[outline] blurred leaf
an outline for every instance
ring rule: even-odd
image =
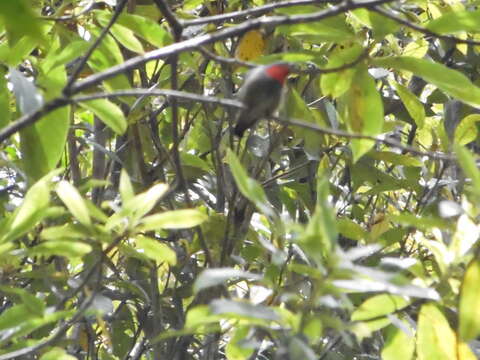
[[[382,294],[371,297],[365,301],[358,307],[354,311],[351,316],[351,321],[367,321],[372,320],[376,318],[385,316],[391,314],[400,310],[404,308],[410,304],[410,301],[406,300],[404,297],[386,294]]]
[[[408,360],[412,359],[414,353],[415,347],[415,339],[412,334],[408,335],[404,330],[394,326],[393,324],[387,328],[385,338],[385,344],[382,350],[381,355],[383,360],[394,360],[401,359]]]
[[[425,164],[417,158],[410,155],[404,155],[392,152],[382,151],[371,151],[368,155],[372,159],[379,160],[396,165],[416,167],[421,167]]]
[[[2,241],[9,240],[13,240],[22,235],[28,231],[47,215],[45,211],[48,207],[50,200],[51,179],[61,172],[57,169],[44,177],[35,183],[26,194],[22,203],[15,211],[8,225],[5,230],[8,229],[6,234],[2,239]]]
[[[237,326],[233,335],[227,345],[225,352],[228,360],[241,360],[248,359],[254,351],[255,349],[251,346],[244,340],[248,339],[251,328],[250,326],[243,326],[239,325],[241,326]]]
[[[480,195],[480,172],[477,166],[474,158],[472,154],[465,148],[456,144],[454,147],[458,162],[466,176],[470,178],[472,182],[472,187],[471,187],[475,194]]]
[[[272,308],[260,305],[255,305],[250,303],[224,299],[215,299],[209,305],[210,309],[213,314],[222,315],[229,315],[233,318],[245,319],[253,319],[260,320],[277,321],[280,319],[278,315]]]
[[[374,59],[373,63],[377,66],[389,68],[390,67],[398,70],[402,70],[410,72],[422,78],[426,81],[436,86],[447,94],[464,102],[473,106],[480,106],[480,88],[474,85],[465,75],[458,71],[449,68],[441,64],[427,60],[410,57],[389,57],[391,58]]]
[[[5,127],[9,123],[11,118],[10,105],[10,93],[7,88],[6,69],[0,67],[0,128]]]
[[[53,256],[51,255],[60,256],[64,256],[68,258],[75,258],[84,256],[92,251],[91,245],[81,242],[73,240],[48,240],[37,245],[29,249],[29,254],[34,255]]]
[[[366,68],[361,68],[356,72],[351,86],[344,96],[343,101],[343,118],[350,132],[373,136],[377,135],[382,131],[384,119],[383,103],[380,95],[376,88],[375,80],[369,74]],[[374,142],[370,140],[360,139],[351,139],[351,145],[353,156],[354,163],[373,147]]]
[[[145,255],[159,264],[165,262],[170,265],[175,265],[177,261],[176,254],[169,246],[157,240],[144,236],[139,235],[134,239],[138,249],[142,249]]]
[[[420,101],[413,93],[411,93],[409,89],[402,85],[396,82],[392,82],[393,85],[396,91],[406,108],[408,112],[415,122],[419,129],[424,126],[425,116],[425,112],[423,104]]]
[[[182,209],[178,210],[168,211],[144,217],[141,222],[140,228],[144,231],[149,231],[163,229],[182,229],[194,227],[199,225],[207,219],[207,215],[196,209]]]
[[[350,87],[357,69],[356,67],[347,67],[345,70],[324,74],[320,78],[320,84],[323,95],[336,98],[344,94]],[[347,64],[350,64],[355,61],[361,56],[364,49],[358,45],[355,45],[346,49],[333,51],[329,58],[328,63],[325,69],[333,69],[338,68]]]
[[[317,185],[317,203],[315,207],[315,210],[306,227],[304,232],[299,235],[299,242],[308,254],[316,259],[319,264],[320,264],[330,257],[333,250],[336,244],[338,234],[335,219],[332,213],[332,210],[327,200],[329,195],[328,188],[328,180],[322,176],[318,176]]]
[[[459,145],[465,145],[473,141],[477,138],[478,134],[477,124],[480,120],[480,114],[470,114],[461,120],[455,129],[454,136],[454,141]]]
[[[426,24],[426,28],[431,31],[441,34],[453,33],[462,31],[473,32],[473,33],[480,32],[480,10],[464,10],[462,11],[452,11],[446,13],[440,17],[430,21]]]
[[[86,109],[91,111],[100,118],[99,119],[112,129],[115,132],[120,135],[126,131],[127,127],[127,122],[123,113],[121,109],[116,105],[108,100],[104,99],[98,99],[80,103],[82,104],[79,105]]]
[[[58,347],[54,347],[43,354],[40,358],[40,360],[76,360],[77,358],[73,356],[68,354],[64,349]]]
[[[446,360],[456,359],[456,340],[455,335],[445,317],[435,304],[431,303],[422,305],[419,315],[417,333],[417,355],[419,360],[428,360],[432,359],[441,360],[445,359]]]
[[[267,216],[271,216],[275,214],[272,207],[269,202],[263,189],[258,182],[248,176],[234,152],[228,149],[226,157],[227,162],[229,165],[236,183],[240,191],[244,196],[255,204],[257,208]]]
[[[172,42],[172,38],[169,32],[158,23],[146,17],[132,14],[122,13],[119,18],[117,23],[129,29],[156,47],[162,47]],[[103,11],[95,11],[96,15],[104,27],[110,19],[111,15],[109,12]]]
[[[394,32],[399,28],[399,24],[391,19],[387,18],[380,14],[373,11],[366,9],[362,8],[360,9],[356,9],[351,12],[362,24],[373,30],[373,34],[375,39],[379,40],[383,40],[385,36]]]
[[[320,21],[291,25],[282,25],[276,29],[279,33],[300,39],[305,41],[318,42],[323,42],[327,41],[336,42],[342,42],[353,38],[355,34],[345,21],[345,15],[341,15],[333,16]]]
[[[467,342],[477,337],[480,333],[480,297],[478,296],[480,289],[480,263],[478,259],[473,259],[468,266],[465,272],[461,288],[459,308],[459,334],[461,339]]]
[[[339,233],[348,238],[359,241],[368,239],[370,234],[366,231],[358,224],[348,218],[345,217],[337,219],[337,225]]]
[[[74,186],[68,182],[63,180],[58,183],[56,188],[56,192],[62,201],[66,206],[75,218],[81,223],[86,226],[91,226],[91,221],[88,209],[82,197]]]
[[[135,196],[133,187],[128,174],[124,168],[122,168],[120,176],[119,191],[121,195],[122,201],[123,203],[127,203],[129,201]]]
[[[42,31],[41,22],[33,10],[32,5],[28,0],[17,0],[13,1],[0,1],[0,22],[3,23],[7,32],[7,39],[10,46],[14,46],[21,37],[26,36],[39,42],[45,43],[45,38]]]
[[[0,291],[9,294],[16,294],[21,298],[22,302],[31,314],[35,314],[37,316],[43,316],[45,309],[45,305],[44,301],[43,301],[24,289],[20,288],[15,288],[4,286],[0,286]]]
[[[248,279],[259,280],[262,278],[260,275],[232,268],[217,268],[213,269],[206,269],[200,273],[195,281],[194,286],[194,292],[196,293],[207,288],[225,283],[228,280],[232,278]]]

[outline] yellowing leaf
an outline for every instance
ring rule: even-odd
[[[262,32],[258,30],[251,30],[244,34],[240,40],[235,53],[235,57],[240,60],[245,61],[250,61],[255,59],[262,55],[264,51],[265,47],[265,41]]]
[[[469,265],[465,273],[462,285],[459,308],[459,333],[462,340],[469,341],[480,334],[480,299],[478,295],[480,288],[480,262],[474,259]]]

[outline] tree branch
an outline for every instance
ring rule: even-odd
[[[78,77],[90,57],[100,44],[108,33],[111,28],[117,20],[126,5],[128,0],[121,0],[118,4],[112,17],[106,27],[102,31],[98,37],[89,48],[84,56],[80,58],[80,60],[78,64],[73,71],[63,91],[64,95],[71,95],[71,90],[72,86]]]
[[[163,58],[183,52],[195,50],[197,47],[208,44],[245,33],[247,31],[263,27],[269,27],[273,28],[280,25],[288,25],[318,21],[341,14],[347,11],[362,8],[370,8],[379,5],[391,2],[396,0],[370,0],[359,2],[345,2],[331,8],[311,14],[305,14],[290,16],[284,15],[265,18],[248,20],[238,25],[222,29],[216,32],[206,34],[179,42],[149,52],[130,59],[121,64],[112,67],[102,72],[90,76],[84,80],[72,86],[71,93],[74,94],[93,86],[107,79],[135,68],[149,61]]]

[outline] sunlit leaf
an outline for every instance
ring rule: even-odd
[[[459,308],[459,332],[461,339],[467,342],[476,337],[480,334],[480,297],[478,296],[480,289],[480,263],[477,259],[473,259],[468,266],[463,279],[461,290]]]
[[[84,225],[89,226],[91,223],[91,221],[88,209],[82,197],[79,193],[77,189],[67,181],[60,181],[56,187],[56,191],[58,195],[72,214],[78,221]]]
[[[118,134],[122,134],[126,131],[127,127],[127,122],[125,117],[121,109],[116,105],[108,100],[104,99],[99,99],[80,103],[82,107],[91,111],[103,122]]]
[[[455,334],[450,327],[448,322],[443,314],[434,303],[428,303],[423,305],[422,306],[418,317],[417,340],[417,355],[419,360],[429,360],[433,359],[440,360],[448,360],[456,358],[456,341]]]

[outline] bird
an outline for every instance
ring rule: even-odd
[[[243,103],[244,108],[239,111],[235,121],[234,133],[237,137],[241,138],[246,130],[252,127],[260,118],[267,118],[273,114],[278,107],[282,96],[282,90],[286,79],[292,69],[291,64],[284,62],[275,63],[256,67],[248,73],[243,84],[237,92],[237,99]]]

